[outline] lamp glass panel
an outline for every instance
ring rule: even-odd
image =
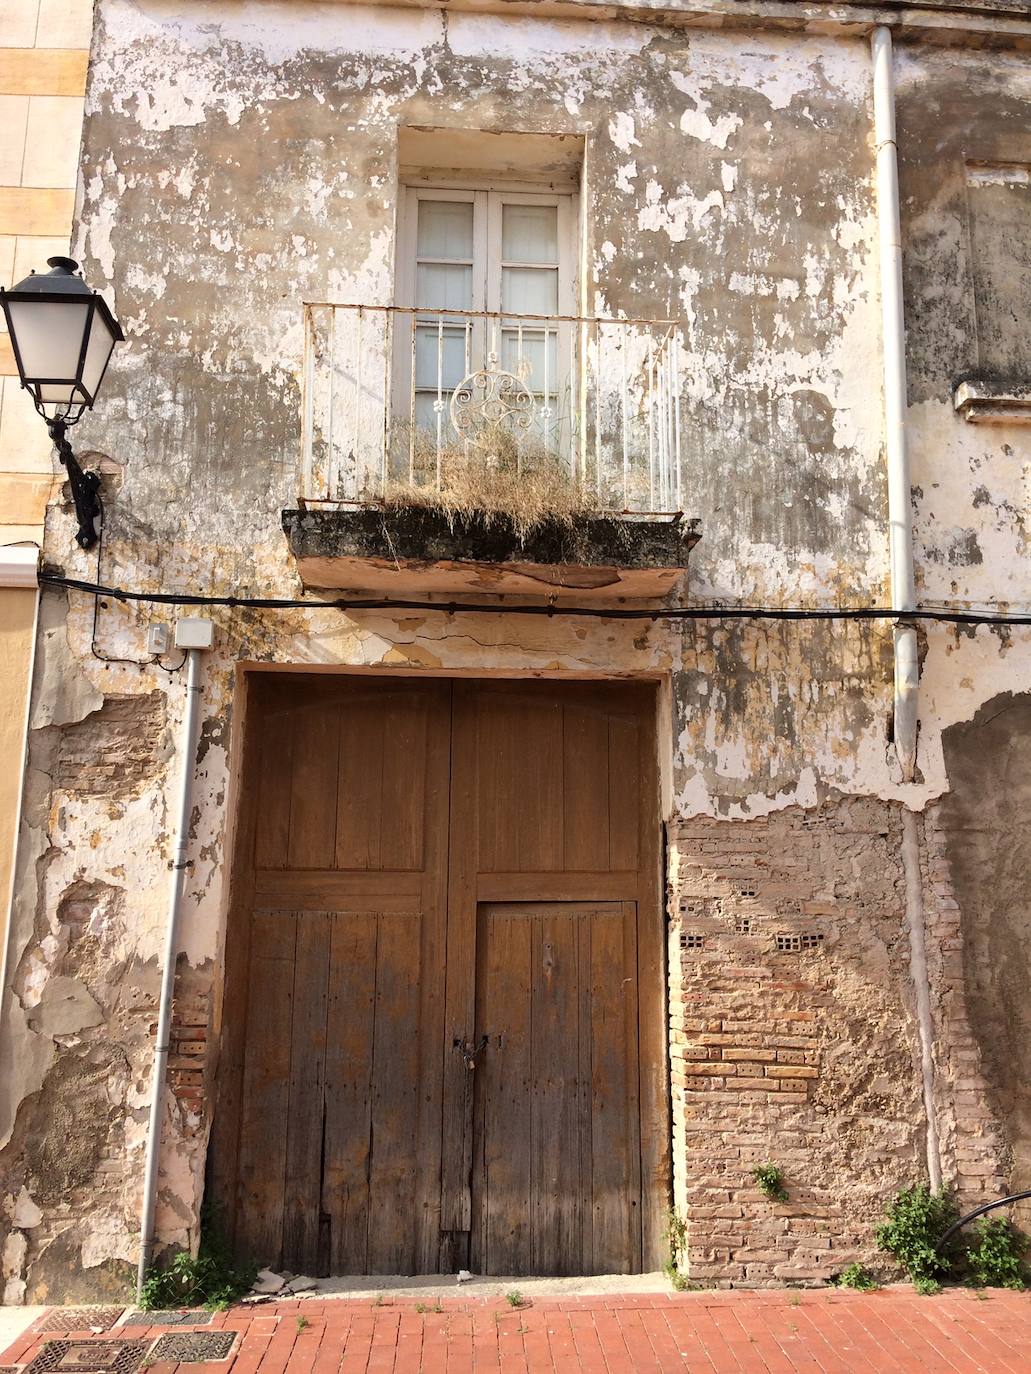
[[[94,309],[82,374],[82,385],[91,398],[95,398],[97,390],[113,348],[115,340],[99,309]]]
[[[17,345],[25,380],[52,379],[67,379],[70,384],[77,378],[83,335],[90,307],[89,301],[12,300],[8,298],[11,328]]]
[[[39,398],[41,403],[61,407],[70,403],[80,404],[84,399],[73,383],[49,383],[38,386]]]

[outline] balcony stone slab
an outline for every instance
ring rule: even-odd
[[[342,589],[401,599],[427,595],[514,594],[543,596],[560,601],[622,598],[659,601],[674,591],[686,572],[689,553],[700,537],[698,520],[586,513],[569,519],[550,519],[523,534],[505,517],[451,516],[433,508],[411,507],[386,509],[368,507],[356,509],[288,509],[281,512],[284,531],[303,584],[312,589]]]

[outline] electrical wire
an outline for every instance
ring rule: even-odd
[[[141,592],[67,577],[57,572],[40,572],[39,582],[127,603],[256,610],[331,609],[342,611],[391,610],[504,615],[583,617],[602,619],[691,621],[700,620],[839,621],[919,621],[958,625],[1011,627],[1031,625],[1031,612],[1013,614],[925,607],[904,611],[886,607],[764,607],[760,606],[606,607],[545,604],[491,604],[400,599],[376,599],[345,597],[330,599],[256,597],[231,595],[219,596],[181,592]]]
[[[95,493],[99,512],[99,526],[97,540],[97,581],[93,593],[94,599],[92,628],[90,648],[92,656],[107,666],[118,664],[142,668],[157,666],[170,675],[180,670],[186,662],[187,654],[184,650],[180,663],[169,669],[161,663],[158,654],[142,660],[133,658],[106,655],[97,649],[97,636],[99,612],[103,592],[100,588],[100,577],[103,549],[103,542],[106,519],[102,500],[99,490]],[[40,582],[47,580],[47,575],[40,573],[39,578]],[[112,593],[112,599],[124,599]]]

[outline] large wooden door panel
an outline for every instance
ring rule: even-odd
[[[652,689],[638,685],[261,675],[252,683],[227,943],[226,1008],[213,1143],[212,1187],[237,1252],[263,1263],[316,1273],[417,1273],[468,1267],[508,1274],[633,1271],[659,1262],[669,1169]]]
[[[226,995],[246,1005],[246,1034],[229,1035],[216,1135],[216,1188],[239,1253],[300,1272],[391,1273],[433,1270],[438,1262],[441,1074],[450,712],[449,684],[288,678],[255,683],[256,742],[245,770],[252,784],[239,842],[250,849],[247,881],[241,882],[231,918]]]

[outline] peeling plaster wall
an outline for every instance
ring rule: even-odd
[[[885,604],[887,567],[869,59],[863,38],[788,35],[310,4],[245,3],[217,14],[204,4],[101,2],[97,9],[80,188],[79,248],[91,280],[104,287],[129,336],[110,370],[103,407],[82,425],[83,444],[101,455],[108,517],[100,580],[145,589],[297,595],[278,520],[298,490],[302,300],[391,301],[400,123],[585,136],[587,310],[683,318],[688,342],[684,489],[704,531],[690,574],[693,596],[774,604]],[[9,1301],[76,1297],[118,1285],[133,1260],[159,954],[164,923],[174,749],[183,707],[180,677],[108,659],[142,659],[149,612],[104,601],[92,653],[93,603],[45,594],[5,1028],[0,1187],[20,1258],[7,1277]],[[672,683],[673,730],[665,742],[671,822],[747,836],[785,814],[858,805],[869,833],[894,837],[901,802],[922,808],[951,787],[941,733],[1027,679],[1025,633],[926,631],[919,784],[903,786],[890,750],[891,634],[886,624],[653,624],[317,611],[215,611],[216,651],[208,656],[179,971],[180,1042],[203,1047],[219,976],[234,695],[240,662],[488,673],[661,675]],[[977,363],[971,275],[963,235],[963,157],[1027,158],[1031,84],[1018,56],[908,48],[898,58],[919,577],[924,600],[1027,601],[1023,535],[1029,430],[967,426],[951,409],[951,383]],[[160,1244],[195,1244],[214,1063],[201,1049],[175,1056],[166,1116],[158,1216]],[[885,1035],[900,1066],[913,1046],[905,989],[870,998],[869,952],[900,967],[890,931],[903,928],[893,875],[867,937],[831,900],[819,919],[844,922],[850,1024],[872,1062]],[[878,1169],[904,1183],[916,1169],[922,1127],[915,1071],[880,1113],[893,1146]],[[79,578],[97,574],[96,561],[74,551],[69,507],[58,502],[48,516],[46,557]],[[829,1055],[813,1113],[846,1117],[854,1087],[840,1055]],[[948,1127],[946,1174],[964,1179],[964,1141],[989,1119],[987,1105]],[[43,1152],[54,1129],[89,1135],[57,1175]],[[738,1281],[772,1280],[778,1261],[758,1259]],[[674,847],[669,878],[675,906],[684,876]],[[829,1253],[809,1276],[827,1276],[838,1257]],[[938,1033],[954,1034],[939,997]],[[996,1147],[980,1177],[1005,1163]],[[813,876],[817,898],[835,876]]]

